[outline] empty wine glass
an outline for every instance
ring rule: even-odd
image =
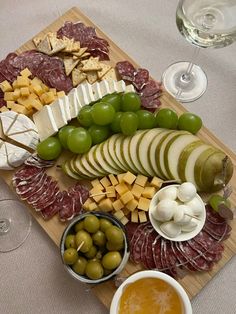
[[[196,46],[192,62],[178,62],[171,65],[167,68],[162,77],[162,82],[166,90],[177,99],[183,102],[190,102],[197,99],[206,91],[207,85],[207,78],[205,72],[197,65],[194,62],[201,48],[221,48],[232,44],[236,39],[236,0],[180,0],[176,12],[176,23],[179,31],[190,43]]]

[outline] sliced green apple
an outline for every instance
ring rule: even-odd
[[[97,168],[97,169],[91,166],[90,165],[88,162],[87,157],[86,159],[86,154],[85,154],[81,156],[81,162],[83,166],[83,168],[85,168],[91,176],[92,177],[99,177],[101,176],[101,172],[98,170],[101,168]]]
[[[110,155],[114,162],[121,171],[126,171],[126,167],[122,163],[117,157],[115,152],[115,148],[116,142],[119,138],[124,138],[124,135],[120,134],[116,134],[112,136],[108,139],[108,151]]]
[[[66,174],[72,178],[77,180],[81,180],[84,178],[82,178],[77,174],[72,171],[70,167],[70,161],[66,161],[62,166],[62,168],[65,173]]]
[[[99,173],[99,177],[102,176],[106,175],[106,172],[102,169],[100,168],[98,163],[97,163],[95,158],[94,157],[94,151],[97,149],[95,148],[99,145],[96,145],[92,147],[85,155],[86,155],[86,159],[88,163],[92,168],[97,170]]]
[[[107,174],[116,174],[120,173],[117,169],[112,167],[107,163],[106,158],[103,157],[102,151],[103,143],[101,144],[99,144],[94,151],[94,156],[95,160],[99,166],[99,169],[101,169]]]
[[[123,171],[120,167],[118,167],[114,160],[111,157],[111,156],[108,151],[108,141],[105,141],[102,146],[101,152],[103,156],[103,157],[107,162],[110,166],[111,167],[115,169],[120,173]]]

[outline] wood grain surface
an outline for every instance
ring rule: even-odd
[[[190,298],[194,297],[233,256],[236,252],[236,220],[231,221],[232,231],[231,236],[224,243],[225,249],[222,258],[212,271],[199,273],[189,274],[179,281],[187,292]],[[115,65],[116,61],[127,60],[131,61],[134,65],[138,66],[136,62],[133,60],[124,52],[94,24],[77,8],[72,8],[41,32],[34,36],[45,34],[49,31],[55,31],[64,24],[65,21],[70,21],[74,22],[81,21],[85,23],[86,25],[95,26],[98,34],[109,41],[110,47],[110,52],[111,64]],[[54,216],[50,221],[44,221],[33,209],[28,206],[31,213],[38,222],[58,247],[59,245],[61,236],[67,224],[60,222],[57,216]],[[206,142],[218,147],[226,153],[231,159],[234,166],[234,171],[236,168],[236,158],[235,154],[215,137],[207,128],[203,127],[197,135]],[[109,306],[116,288],[113,280],[92,288],[97,297],[108,307]],[[54,167],[48,171],[52,175],[59,181],[59,185],[63,188],[75,184],[75,181],[65,176],[61,171]],[[161,99],[163,106],[175,109],[177,113],[181,113],[185,111],[184,107],[168,94],[164,93]],[[121,275],[125,277],[141,269],[142,268],[129,262]],[[236,204],[236,170],[229,184],[233,187],[233,192],[230,198],[231,202],[235,207]],[[5,179],[7,183],[11,186],[11,180],[13,171],[0,171],[0,175]],[[31,39],[16,51],[17,53],[34,48],[32,41]],[[65,153],[56,164],[59,164],[68,157]]]

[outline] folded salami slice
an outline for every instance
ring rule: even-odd
[[[38,205],[44,198],[47,194],[50,188],[51,184],[53,180],[52,181],[52,177],[47,175],[46,180],[44,182],[43,187],[37,195],[40,195],[40,197],[36,200],[33,202],[31,204],[36,211],[40,211],[41,209]]]
[[[13,180],[12,178],[13,185],[15,188],[19,187],[23,185],[27,185],[33,183],[33,182],[37,182],[45,172],[44,169],[40,169],[42,170],[40,171],[35,175],[28,179],[27,180],[15,179]]]
[[[54,161],[49,161],[43,160],[38,156],[35,154],[32,155],[28,158],[25,160],[24,164],[31,166],[33,166],[39,168],[45,168],[52,167],[54,165]]]
[[[146,97],[157,95],[160,95],[161,93],[161,89],[160,85],[156,82],[154,80],[150,79],[143,87],[140,92],[140,95]]]
[[[163,267],[161,271],[162,271],[167,274],[171,276],[172,274],[171,270],[170,269],[171,265],[169,264],[167,258],[166,260],[167,252],[167,243],[166,239],[162,238],[161,241],[161,259],[162,267]]]
[[[140,263],[142,262],[141,258],[143,243],[145,240],[146,232],[147,230],[145,229],[149,227],[147,226],[141,230],[141,231],[138,238],[137,239],[133,244],[132,246],[132,250],[131,257],[134,263]]]
[[[222,217],[216,212],[208,205],[206,205],[206,219],[212,223],[213,224],[222,224],[226,223],[226,222],[225,218]]]
[[[77,214],[81,212],[83,203],[88,199],[89,195],[89,191],[87,187],[83,185],[77,183],[76,185],[69,188],[68,193],[73,199],[74,201],[74,206],[75,214]]]

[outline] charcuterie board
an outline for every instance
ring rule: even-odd
[[[232,257],[236,252],[236,223],[234,219],[231,224],[232,228],[231,236],[224,243],[225,248],[222,259],[215,266],[212,271],[209,272],[189,274],[179,281],[183,286],[191,298],[195,296]],[[132,62],[132,64],[137,65],[135,62],[103,33],[77,8],[73,8],[62,16],[40,33],[41,34],[45,34],[50,31],[55,31],[64,24],[65,21],[70,21],[74,22],[81,21],[85,23],[86,25],[95,26],[98,34],[107,39],[110,45],[110,52],[111,64],[114,65],[117,61],[126,60]],[[62,233],[66,225],[60,222],[57,216],[54,216],[50,221],[44,221],[42,217],[29,207],[29,209],[34,217],[47,233],[57,246],[59,244]],[[94,292],[103,303],[108,307],[109,307],[111,300],[116,288],[113,281],[109,281],[98,286],[92,288]],[[231,159],[235,169],[236,163],[236,155],[231,151],[213,135],[210,131],[203,127],[198,135],[206,142],[210,143],[224,151]],[[168,107],[175,109],[178,114],[186,110],[168,94],[164,92],[161,99],[162,105]],[[73,180],[67,177],[55,167],[49,170],[49,172],[52,176],[57,178],[61,187],[67,187],[75,183]],[[125,277],[135,272],[140,269],[140,267],[129,262],[122,274]],[[230,183],[234,191],[231,196],[230,200],[235,207],[236,203],[236,173],[235,171]],[[10,186],[13,172],[9,171],[1,171],[0,174],[7,182]],[[30,40],[19,48],[17,53],[34,48],[33,42]],[[64,155],[56,164],[60,164],[66,156]]]

